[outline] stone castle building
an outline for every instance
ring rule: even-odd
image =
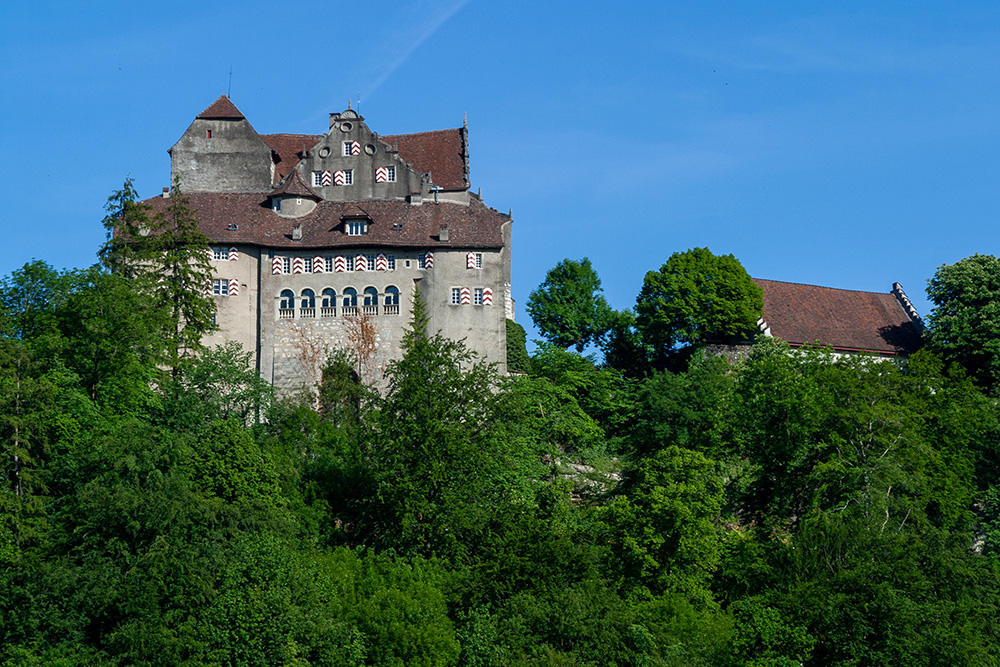
[[[362,360],[359,366],[366,381],[378,382],[388,362],[400,356],[400,339],[410,320],[414,295],[419,294],[428,307],[430,330],[460,341],[505,371],[507,317],[514,318],[510,284],[510,216],[487,207],[469,185],[468,127],[379,137],[353,109],[331,114],[326,135],[258,134],[234,104],[224,95],[199,114],[170,151],[173,175],[199,220],[201,230],[211,239],[212,293],[218,308],[218,330],[204,341],[210,346],[233,340],[254,353],[260,374],[282,391],[293,391],[316,382],[318,369],[332,348],[343,348]],[[165,188],[164,195],[148,202],[162,208],[171,194]]]

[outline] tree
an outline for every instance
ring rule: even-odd
[[[167,364],[176,378],[181,365],[205,348],[200,340],[206,334],[214,330],[215,303],[206,293],[212,279],[211,265],[205,252],[210,240],[199,230],[198,221],[176,180],[169,204],[155,216],[153,222],[159,259],[155,260],[154,266],[160,281],[155,293],[155,303],[168,311],[170,324],[165,336],[167,347]]]
[[[122,188],[112,193],[105,206],[107,213],[103,223],[107,231],[107,239],[97,254],[102,264],[117,275],[127,279],[156,279],[152,272],[152,261],[156,254],[156,236],[150,236],[151,224],[149,213],[152,207],[139,201],[132,178],[126,178]]]
[[[580,261],[565,259],[548,272],[545,281],[529,295],[527,311],[544,338],[550,342],[565,348],[573,346],[580,352],[589,344],[594,343],[608,325],[612,312],[602,294],[601,282],[588,259]]]
[[[978,383],[991,392],[995,391],[1000,377],[1000,259],[994,256],[977,254],[950,265],[942,265],[928,282],[927,294],[935,307],[928,317],[928,327],[924,335],[929,348],[937,353],[946,361],[960,363]]]
[[[732,255],[716,256],[708,248],[695,248],[671,256],[658,272],[647,272],[636,306],[636,324],[645,342],[653,348],[654,355],[667,356],[680,344],[692,345],[702,342],[748,338],[754,334],[763,306],[762,290],[755,284],[738,260]]]

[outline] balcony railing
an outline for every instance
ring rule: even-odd
[[[300,317],[305,318],[315,318],[316,311],[314,307],[301,307],[300,310]]]
[[[363,315],[368,316],[376,316],[378,313],[378,305],[363,305],[362,310]]]
[[[384,307],[384,315],[399,315],[399,304],[386,304]]]
[[[332,306],[322,306],[321,309],[321,317],[325,318],[330,317],[336,317],[336,307]]]
[[[357,306],[348,306],[346,304],[343,308],[343,316],[355,316],[358,314],[358,310]]]
[[[279,310],[279,319],[294,319],[294,309],[289,309],[283,308]]]

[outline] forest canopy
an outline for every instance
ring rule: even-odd
[[[360,381],[347,351],[332,351],[316,388],[298,397],[277,397],[238,345],[198,351],[175,318],[200,317],[211,305],[147,297],[117,267],[132,260],[110,246],[105,266],[63,272],[33,261],[0,282],[0,665],[620,665],[994,665],[1000,663],[1000,422],[988,371],[945,327],[948,308],[990,307],[971,298],[982,281],[942,269],[931,285],[942,298],[929,324],[929,348],[902,362],[862,356],[838,357],[823,349],[793,350],[776,339],[758,339],[741,362],[706,355],[698,347],[700,332],[730,331],[690,322],[658,342],[647,335],[658,313],[650,286],[638,320],[630,311],[606,312],[590,262],[561,263],[582,272],[581,303],[602,315],[520,356],[517,376],[503,376],[459,343],[431,332],[419,304],[383,392]],[[654,366],[656,348],[683,339],[691,350],[668,368]],[[595,335],[605,354],[603,363],[569,349]],[[747,307],[731,311],[741,331],[759,297],[739,291]]]

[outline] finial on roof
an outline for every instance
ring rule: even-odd
[[[349,98],[348,105],[348,109],[349,111],[352,107],[351,106],[351,98]]]
[[[464,129],[468,130],[467,113],[466,111],[463,116],[463,125]]]

